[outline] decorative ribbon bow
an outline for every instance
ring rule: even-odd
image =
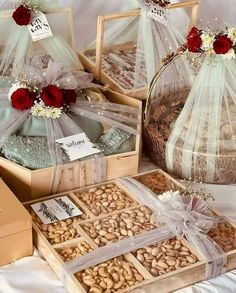
[[[56,146],[56,140],[68,136],[85,132],[72,119],[67,112],[70,112],[119,129],[127,132],[131,134],[137,134],[137,127],[140,117],[138,108],[107,102],[96,102],[82,101],[76,97],[72,101],[70,97],[68,104],[63,96],[65,91],[69,90],[90,88],[98,86],[92,83],[93,75],[83,72],[76,72],[73,74],[66,68],[64,68],[61,64],[50,61],[47,69],[42,69],[42,64],[38,63],[33,66],[25,66],[25,73],[20,76],[25,83],[29,82],[31,90],[29,98],[36,93],[35,101],[33,105],[29,104],[29,109],[21,110],[13,108],[13,100],[9,101],[13,97],[15,92],[9,95],[13,90],[10,88],[4,89],[0,95],[0,107],[10,111],[9,115],[0,117],[0,149],[7,139],[19,129],[26,120],[33,119],[36,113],[41,118],[45,125],[49,149],[53,164],[56,169],[52,189],[52,194],[56,193],[60,182],[61,174],[61,169],[57,166],[63,166],[63,160],[62,151]],[[96,166],[96,170],[93,181],[97,183],[105,180],[106,170],[104,162],[99,156],[97,161],[92,160]],[[52,117],[49,115],[42,115],[43,110],[48,111],[52,110],[52,113],[60,112],[58,117]],[[55,101],[63,102],[59,106],[49,107],[51,102],[54,106]],[[20,85],[20,90],[27,90]],[[26,105],[28,105],[28,99]]]
[[[57,0],[19,0],[13,1],[15,9],[11,17],[5,17],[10,11],[2,11],[0,14],[0,28],[1,32],[0,37],[0,43],[4,48],[0,63],[0,72],[2,75],[9,74],[7,71],[12,67],[12,74],[17,75],[17,70],[22,67],[26,60],[26,58],[30,56],[30,51],[33,43],[27,24],[31,21],[33,16],[39,11],[48,14],[51,9],[60,8]],[[55,61],[60,61],[65,66],[72,69],[80,69],[81,65],[76,53],[73,51],[62,37],[56,35],[55,31],[52,30],[53,36],[42,40],[38,41],[48,55]]]
[[[218,218],[212,215],[205,202],[198,198],[194,198],[190,197],[182,198],[178,192],[169,192],[163,195],[159,198],[150,190],[142,184],[131,178],[121,178],[116,181],[127,188],[134,198],[140,203],[150,208],[153,212],[156,219],[161,227],[142,234],[119,241],[97,249],[92,252],[68,262],[64,265],[63,277],[66,281],[66,273],[73,274],[111,259],[124,254],[129,253],[138,249],[164,241],[176,237],[185,237],[192,246],[200,253],[207,263],[206,279],[213,278],[225,272],[225,267],[227,260],[223,250],[210,238],[205,233],[218,224]],[[164,201],[160,200],[161,197]]]

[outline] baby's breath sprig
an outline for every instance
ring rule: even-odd
[[[12,1],[15,9],[21,5],[31,10],[32,13],[33,11],[33,13],[39,10],[39,5],[37,5],[30,0],[14,0]]]
[[[201,184],[203,183],[195,179],[194,181],[189,181],[184,179],[180,181],[185,185],[186,189],[182,191],[181,190],[181,195],[184,196],[188,196],[195,197],[207,202],[208,201],[215,201],[215,199],[212,193],[206,191],[206,188],[203,186],[199,188],[193,188],[193,184]]]

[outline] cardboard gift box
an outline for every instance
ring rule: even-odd
[[[0,202],[0,260],[0,266],[8,264],[13,262],[23,257],[32,255],[33,250],[32,237],[32,221],[30,216],[22,205],[3,181],[4,180],[0,179],[0,189],[1,193]]]
[[[34,242],[36,246],[63,282],[69,292],[130,292],[138,287],[147,290],[151,288],[164,293],[170,292],[198,282],[204,280],[207,266],[206,262],[196,248],[192,247],[186,239],[179,240],[175,237],[138,249],[132,249],[127,253],[119,254],[114,258],[104,262],[103,260],[105,252],[96,258],[97,265],[88,268],[80,272],[68,273],[68,264],[76,258],[83,257],[102,248],[107,249],[110,245],[117,244],[117,250],[124,248],[119,243],[133,236],[140,237],[156,231],[158,237],[159,226],[152,219],[152,211],[137,200],[136,195],[130,191],[119,180],[101,184],[67,193],[50,196],[42,200],[57,199],[65,195],[84,213],[73,218],[44,225],[32,209],[31,205],[37,204],[38,201],[26,202],[25,206],[33,216]],[[230,223],[221,223],[215,228],[210,230],[208,234],[220,247],[224,249],[226,262],[226,270],[232,270],[235,266],[236,255],[235,250],[235,229]],[[184,191],[185,187],[161,170],[156,170],[132,177],[149,187],[156,195],[171,189]],[[127,216],[134,217],[132,222],[127,220]],[[159,259],[164,253],[165,261]],[[126,271],[127,278],[121,273]],[[173,250],[177,251],[173,258]],[[115,232],[110,230],[115,227]]]
[[[52,167],[35,170],[31,170],[19,165],[0,156],[0,173],[4,180],[13,191],[16,196],[23,202],[31,200],[51,194],[51,188],[54,177],[54,168]],[[141,133],[141,124],[142,102],[112,91],[108,91],[104,93],[110,102],[134,107],[138,109],[139,117],[139,121],[137,127],[137,131],[135,149],[132,151],[106,156],[106,179],[111,180],[123,176],[133,175],[138,173],[139,160],[141,147],[140,143]],[[91,176],[92,170],[92,165],[91,160],[85,160],[82,165],[79,160],[62,166],[62,173],[58,189],[58,193],[94,184]]]

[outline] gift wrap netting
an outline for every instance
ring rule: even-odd
[[[236,156],[236,122],[235,118],[236,108],[236,90],[235,79],[236,75],[235,60],[225,60],[221,55],[207,56],[203,58],[198,72],[194,79],[194,74],[187,76],[187,71],[180,66],[179,73],[168,86],[168,79],[173,71],[173,65],[177,70],[179,62],[183,61],[187,67],[186,56],[182,56],[176,61],[171,64],[161,76],[159,80],[159,95],[152,101],[150,118],[144,133],[147,148],[153,159],[162,167],[172,173],[182,178],[196,180],[211,183],[235,183],[236,177],[236,166],[235,162]]]
[[[136,108],[109,102],[101,92],[101,101],[96,101],[88,100],[86,89],[96,87],[92,82],[93,77],[87,73],[78,71],[73,74],[60,63],[49,61],[47,68],[43,68],[43,63],[33,63],[33,59],[31,66],[25,66],[24,80],[30,80],[36,86],[41,89],[45,86],[50,85],[59,85],[63,90],[72,89],[77,90],[77,98],[75,103],[70,104],[66,110],[62,110],[61,116],[56,119],[44,117],[34,117],[32,114],[32,109],[24,110],[18,110],[12,107],[9,97],[9,92],[11,92],[11,79],[8,87],[2,88],[0,94],[0,143],[1,155],[16,163],[33,170],[50,167],[54,167],[54,177],[52,190],[56,193],[60,180],[64,163],[83,168],[83,161],[90,160],[92,179],[96,183],[106,180],[106,165],[105,156],[134,150],[136,142],[137,128],[139,124],[139,110]],[[58,139],[83,133],[101,150],[101,153],[85,157],[78,162],[71,163],[68,158],[56,142]]]
[[[12,70],[12,74],[17,76],[18,72],[31,57],[37,54],[45,55],[46,54],[50,55],[53,60],[61,63],[65,66],[72,69],[81,69],[82,67],[76,54],[61,35],[60,26],[55,25],[57,17],[61,21],[66,21],[65,17],[65,13],[61,12],[58,0],[28,0],[30,5],[38,7],[38,10],[46,15],[48,21],[52,31],[53,35],[52,37],[43,39],[34,43],[29,32],[28,26],[21,26],[16,24],[9,11],[0,11],[0,25],[1,29],[0,40],[1,52],[0,69],[1,75],[9,75],[9,70]],[[54,10],[58,10],[58,13],[49,13]],[[14,7],[12,1],[8,0],[12,5],[12,10]],[[9,18],[5,15],[9,13]],[[16,4],[20,4],[20,2]]]
[[[182,32],[186,33],[188,29],[188,25],[189,17],[184,9],[174,9],[168,11],[168,15],[169,21],[167,26],[155,20],[151,19],[148,15],[150,8],[149,1],[139,0],[137,1],[130,1],[130,5],[125,5],[123,12],[129,12],[128,8],[133,9],[135,8],[140,11],[138,16],[133,16],[118,18],[106,22],[103,45],[104,49],[101,62],[101,70],[109,76],[121,87],[126,90],[137,90],[146,87],[149,82],[156,71],[160,66],[162,56],[171,51],[176,49],[184,40]],[[95,52],[96,42],[93,42],[85,53],[94,63],[96,59]],[[179,19],[185,19],[186,26],[182,24]]]

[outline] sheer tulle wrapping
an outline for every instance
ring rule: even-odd
[[[142,0],[130,1],[123,7],[122,11],[127,11],[135,8],[140,10],[140,15],[136,17],[125,17],[108,22],[111,25],[105,30],[104,37],[104,43],[105,53],[102,57],[102,69],[123,87],[130,90],[139,89],[146,87],[161,64],[161,60],[163,56],[175,49],[184,42],[184,38],[183,34],[187,33],[188,26],[184,27],[180,25],[179,19],[185,19],[188,24],[189,17],[184,9],[175,9],[168,11],[169,19],[168,25],[166,26],[155,20],[149,18],[148,13],[150,7]],[[89,46],[89,49],[95,48],[96,41]],[[128,53],[124,58],[123,52]],[[91,56],[92,60],[96,57]]]
[[[0,28],[1,26],[0,44],[4,47],[2,57],[1,55],[0,72],[4,75],[12,64],[13,66],[13,73],[16,77],[19,70],[24,64],[30,56],[33,43],[32,39],[28,30],[28,26],[21,26],[17,25],[11,16],[7,17],[6,18],[6,14],[9,14],[9,11],[0,11]],[[44,51],[44,54],[49,54],[54,61],[61,62],[65,66],[72,69],[77,69],[81,68],[80,62],[76,54],[69,46],[64,39],[57,35],[56,30],[50,22],[52,31],[54,35],[52,37],[36,42],[40,44]],[[58,0],[51,0],[53,1],[45,0],[41,1],[31,0],[31,4],[39,6],[39,10],[46,14],[53,8],[59,8]]]
[[[68,262],[64,265],[62,273],[65,281],[67,281],[65,273],[73,274],[91,267],[123,254],[131,252],[149,245],[153,245],[159,242],[167,240],[176,237],[181,239],[184,235],[189,242],[202,256],[207,263],[206,280],[215,277],[225,272],[225,267],[227,260],[226,256],[220,247],[210,238],[206,234],[211,228],[216,227],[219,219],[212,215],[205,202],[197,198],[189,198],[191,197],[182,198],[178,192],[172,193],[171,198],[163,202],[150,190],[135,180],[129,177],[125,178],[117,179],[118,183],[126,187],[136,200],[142,204],[150,208],[153,212],[156,219],[157,223],[161,224],[161,227],[148,232],[113,243],[97,249],[92,252]]]
[[[136,59],[135,76],[135,88],[140,87],[139,81],[142,80],[142,74],[143,68],[144,66],[146,71],[147,77],[147,83],[150,83],[154,75],[160,67],[162,58],[168,53],[173,50],[177,49],[180,44],[184,43],[184,36],[178,28],[178,23],[175,23],[172,18],[174,16],[184,16],[184,11],[177,10],[175,11],[169,11],[169,22],[167,26],[164,25],[148,17],[148,11],[150,10],[150,6],[146,5],[143,0],[139,0],[140,7],[141,11],[139,22],[138,32],[137,51]],[[187,34],[187,27],[185,32]]]
[[[172,128],[171,133],[166,146],[166,163],[169,171],[185,178],[191,178],[210,183],[235,183],[236,171],[234,162],[236,153],[235,148],[236,122],[234,117],[236,112],[236,88],[234,80],[236,76],[235,66],[236,64],[235,60],[226,60],[220,55],[215,56],[206,56],[199,72],[193,84],[184,107]]]
[[[76,104],[70,107],[69,111],[78,115],[82,115],[91,119],[105,124],[109,126],[114,126],[131,134],[137,134],[137,126],[140,118],[138,109],[132,107],[111,103],[87,102],[87,101],[80,102],[78,99]],[[50,84],[60,86],[69,89],[79,89],[91,87],[93,77],[85,72],[81,72],[74,75],[60,64],[54,62],[50,62],[46,71],[40,70],[40,66],[36,67],[26,66],[26,73],[23,78],[31,77],[34,84],[41,88]],[[56,143],[57,139],[77,134],[84,132],[69,116],[66,112],[60,118],[56,119],[43,118],[46,126],[46,130],[49,149],[54,167],[54,179],[52,183],[52,193],[56,193],[60,183],[61,173],[63,168],[63,164],[68,163],[63,156],[61,150]],[[8,138],[17,131],[26,120],[31,118],[30,110],[20,111],[12,108],[8,96],[8,89],[5,94],[0,94],[0,105],[5,105],[6,109],[10,109],[9,117],[0,117],[0,148]],[[101,154],[89,156],[91,167],[91,176],[93,184],[106,180],[106,164],[105,157]],[[83,165],[83,162],[69,164],[71,168],[77,168],[79,164]],[[83,182],[83,173],[82,171],[80,180]]]

